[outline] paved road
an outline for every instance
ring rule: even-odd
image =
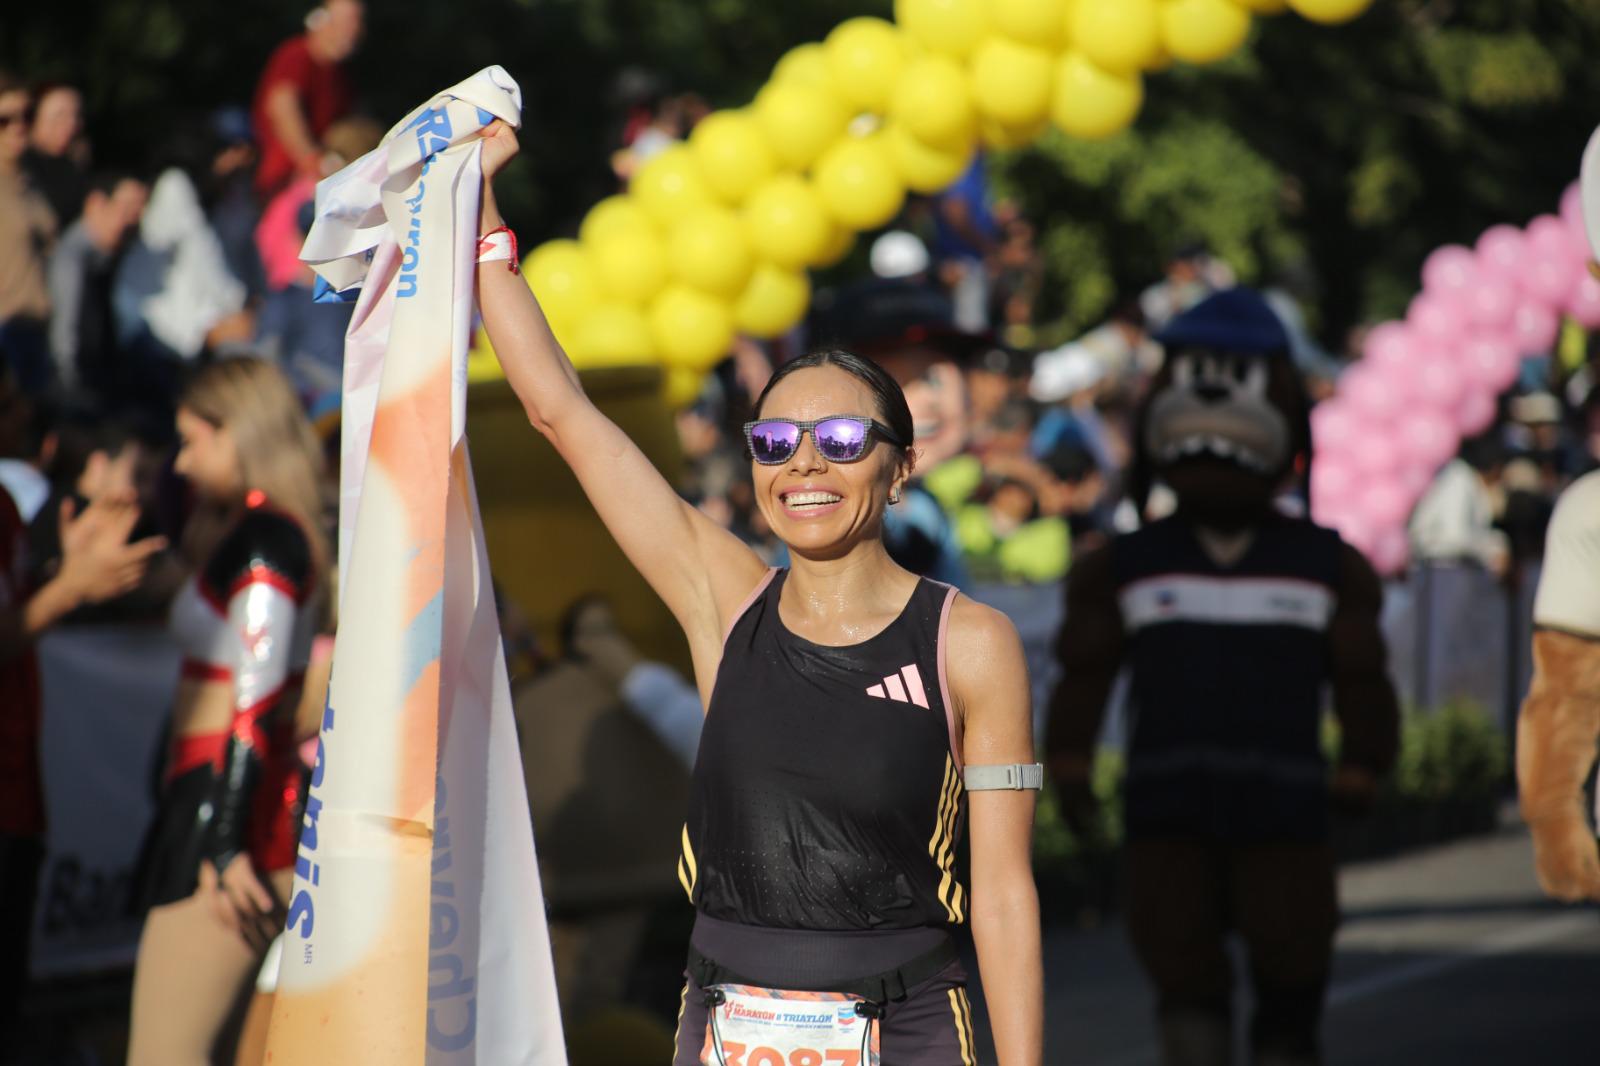
[[[1565,908],[1544,902],[1532,874],[1530,843],[1523,827],[1510,820],[1494,835],[1345,869],[1340,877],[1344,913],[1326,1028],[1326,1066],[1593,1066],[1600,1061],[1600,912],[1593,908]],[[1158,1066],[1147,991],[1120,928],[1088,931],[1058,930],[1047,935],[1047,1064],[1066,1066]]]

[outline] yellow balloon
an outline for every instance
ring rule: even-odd
[[[895,20],[911,38],[928,50],[964,58],[989,30],[984,0],[894,0]]]
[[[684,284],[721,296],[732,297],[741,290],[749,276],[753,262],[739,217],[732,209],[720,207],[703,207],[686,214],[669,236],[668,255],[673,277]]]
[[[904,200],[904,186],[896,171],[892,158],[878,137],[844,139],[829,149],[819,160],[814,172],[816,189],[829,212],[835,220],[854,230],[872,229],[887,223],[897,214]]]
[[[855,233],[848,228],[840,225],[832,225],[832,231],[829,241],[817,258],[810,263],[813,268],[820,269],[831,267],[841,262],[855,245]]]
[[[782,174],[770,180],[752,194],[742,211],[746,240],[757,255],[780,266],[797,269],[813,263],[827,248],[832,240],[834,226],[821,199],[808,182],[796,175]]]
[[[1200,64],[1215,62],[1227,57],[1243,45],[1248,36],[1251,20],[1249,12],[1229,0],[1163,0],[1160,13],[1163,45],[1173,58],[1189,63]]]
[[[783,165],[796,169],[808,168],[825,149],[844,134],[851,114],[831,89],[795,80],[771,82],[757,94],[753,107],[755,118],[765,133],[768,144]]]
[[[1012,126],[985,118],[980,124],[980,141],[986,148],[997,150],[1010,150],[1024,147],[1034,142],[1044,131],[1048,124],[1047,120],[1020,126]]]
[[[686,367],[670,366],[663,371],[661,392],[664,403],[673,410],[681,409],[695,402],[699,397],[703,387],[706,375],[703,371]]]
[[[650,214],[633,198],[625,193],[606,197],[592,207],[586,215],[580,227],[579,238],[583,243],[591,245],[595,242],[622,233],[643,232],[652,236],[656,233],[655,224]]]
[[[1048,49],[1059,48],[1064,42],[1068,0],[990,0],[989,12],[994,28],[1004,35],[1025,44]]]
[[[1371,4],[1372,0],[1288,0],[1288,6],[1307,19],[1325,24],[1336,24],[1349,21],[1361,15]]]
[[[628,303],[644,303],[651,299],[667,281],[668,269],[665,251],[653,228],[619,229],[608,232],[601,226],[602,236],[597,239],[585,239],[584,243],[603,289],[613,298]]]
[[[1021,44],[1004,37],[990,36],[980,43],[972,58],[972,79],[974,98],[981,116],[1012,126],[1025,126],[1043,119],[1049,111],[1054,62],[1054,55],[1046,50]]]
[[[881,114],[887,109],[889,99],[905,61],[905,47],[900,35],[893,25],[881,19],[857,16],[842,23],[827,36],[826,46],[835,85],[841,97],[851,106]]]
[[[579,324],[567,352],[574,367],[580,370],[605,367],[650,365],[655,362],[655,342],[643,310],[627,304],[602,304],[593,309]]]
[[[649,159],[634,176],[630,185],[630,195],[647,211],[657,224],[669,229],[689,211],[715,203],[714,195],[700,173],[692,153],[685,145],[673,145]]]
[[[649,321],[656,348],[666,365],[704,371],[719,362],[729,350],[734,334],[731,309],[725,300],[683,285],[670,285],[650,304]]]
[[[837,93],[827,49],[820,43],[812,42],[790,49],[775,65],[771,79],[772,83],[796,83]]]
[[[955,60],[943,55],[927,53],[909,62],[895,87],[889,112],[895,122],[904,126],[923,142],[934,145],[958,145],[971,142],[976,132],[977,115],[967,74]]]
[[[1079,53],[1069,52],[1058,63],[1050,117],[1061,130],[1071,136],[1087,139],[1102,139],[1120,132],[1136,117],[1143,100],[1142,78],[1138,73],[1116,74],[1101,69]]]
[[[1288,0],[1232,0],[1237,4],[1258,14],[1266,14],[1270,15],[1279,14],[1288,9]],[[1369,4],[1371,0],[1359,0],[1363,8]]]
[[[560,239],[548,242],[535,249],[524,263],[524,276],[553,327],[570,327],[586,316],[601,299],[601,285],[586,250],[576,241]],[[558,339],[564,331],[557,329]]]
[[[926,194],[938,192],[953,183],[967,168],[973,156],[973,146],[970,142],[956,151],[924,143],[903,126],[891,123],[882,134],[902,181],[913,191]]]
[[[1072,13],[1070,32],[1072,47],[1106,71],[1127,72],[1148,67],[1158,55],[1162,44],[1159,0],[1076,0]]]
[[[758,266],[734,306],[734,322],[740,332],[762,338],[776,337],[790,329],[802,319],[810,300],[811,288],[807,275],[802,271],[787,270],[764,262]]]
[[[698,122],[690,137],[689,144],[703,177],[715,194],[728,203],[740,203],[755,188],[774,174],[778,167],[777,158],[760,124],[746,111],[719,111]]]

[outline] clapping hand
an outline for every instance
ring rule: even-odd
[[[103,495],[93,501],[78,515],[72,499],[63,501],[60,514],[61,566],[57,577],[80,603],[99,603],[130,591],[142,580],[152,556],[167,546],[166,538],[155,535],[129,544],[129,537],[141,514],[133,493],[119,493]]]

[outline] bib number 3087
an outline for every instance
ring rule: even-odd
[[[707,1033],[701,1057],[702,1066],[879,1066],[878,1027],[857,1011],[858,998],[845,995],[767,989],[750,986],[725,984],[710,990]]]
[[[790,1052],[787,1058],[776,1048],[765,1046],[750,1048],[738,1042],[725,1041],[721,1044],[725,1066],[861,1066],[861,1052],[857,1049],[834,1049],[824,1052],[811,1048],[797,1048]]]

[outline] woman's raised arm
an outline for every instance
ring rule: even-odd
[[[485,328],[507,378],[535,428],[552,443],[576,476],[604,524],[627,556],[676,617],[688,637],[703,693],[720,657],[722,635],[734,611],[765,573],[765,563],[747,546],[682,499],[632,440],[590,401],[524,278],[507,271],[504,261],[491,261],[478,267],[478,295]],[[484,179],[480,234],[502,225],[491,187],[491,178],[517,151],[516,136],[510,127],[498,121],[484,131],[483,161]]]

